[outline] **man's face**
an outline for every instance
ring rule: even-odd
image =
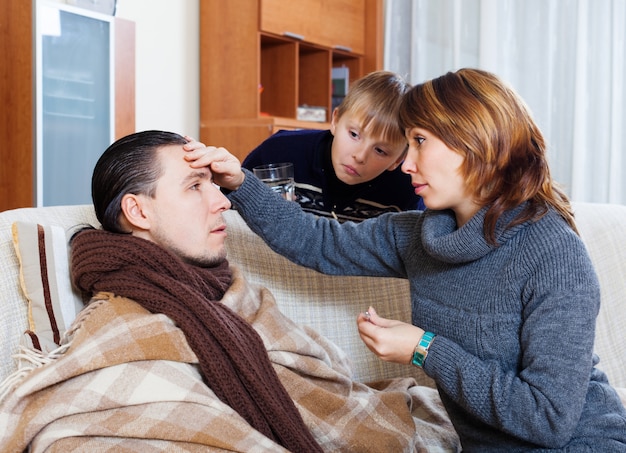
[[[226,237],[225,224],[221,213],[230,208],[231,203],[212,182],[212,175],[209,168],[192,169],[183,157],[185,153],[181,145],[170,145],[157,150],[163,175],[158,179],[154,198],[147,196],[141,196],[142,208],[149,224],[141,236],[156,243],[190,263],[204,266],[213,265],[223,260],[226,255],[224,244]]]

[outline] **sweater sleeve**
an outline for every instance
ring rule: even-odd
[[[298,204],[284,200],[269,189],[248,170],[244,170],[246,177],[241,187],[228,195],[232,203],[251,229],[263,239],[273,250],[300,265],[314,269],[325,274],[406,277],[406,272],[401,258],[396,252],[396,223],[391,215],[385,215],[358,223],[347,222],[342,224],[334,220],[316,216],[302,211]],[[421,215],[416,213],[403,215]]]

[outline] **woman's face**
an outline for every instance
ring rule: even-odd
[[[464,156],[450,148],[433,134],[421,128],[414,128],[406,130],[406,135],[409,145],[408,153],[402,165],[402,171],[410,175],[416,194],[422,197],[425,204],[429,209],[439,210],[452,209],[456,215],[458,228],[466,223],[480,208],[468,191],[465,181],[461,174],[461,166],[464,160]]]

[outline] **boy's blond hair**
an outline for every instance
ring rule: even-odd
[[[373,136],[378,137],[393,144],[406,145],[406,139],[403,131],[400,127],[398,114],[403,95],[412,87],[403,78],[393,72],[385,71],[374,71],[359,79],[351,85],[347,95],[337,108],[337,121],[346,113],[354,117],[361,123],[361,127]]]

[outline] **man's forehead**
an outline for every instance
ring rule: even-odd
[[[167,145],[159,149],[159,156],[161,160],[163,169],[163,174],[176,174],[182,183],[186,182],[191,179],[196,178],[208,179],[212,178],[212,173],[208,167],[196,168],[191,168],[191,163],[184,158],[187,151],[184,150],[183,145],[175,144],[171,145]]]
[[[175,155],[176,153],[180,155],[180,156],[184,156],[185,151],[183,147],[184,145],[182,144],[174,143],[172,144],[164,145],[158,148],[158,151],[160,155]]]

